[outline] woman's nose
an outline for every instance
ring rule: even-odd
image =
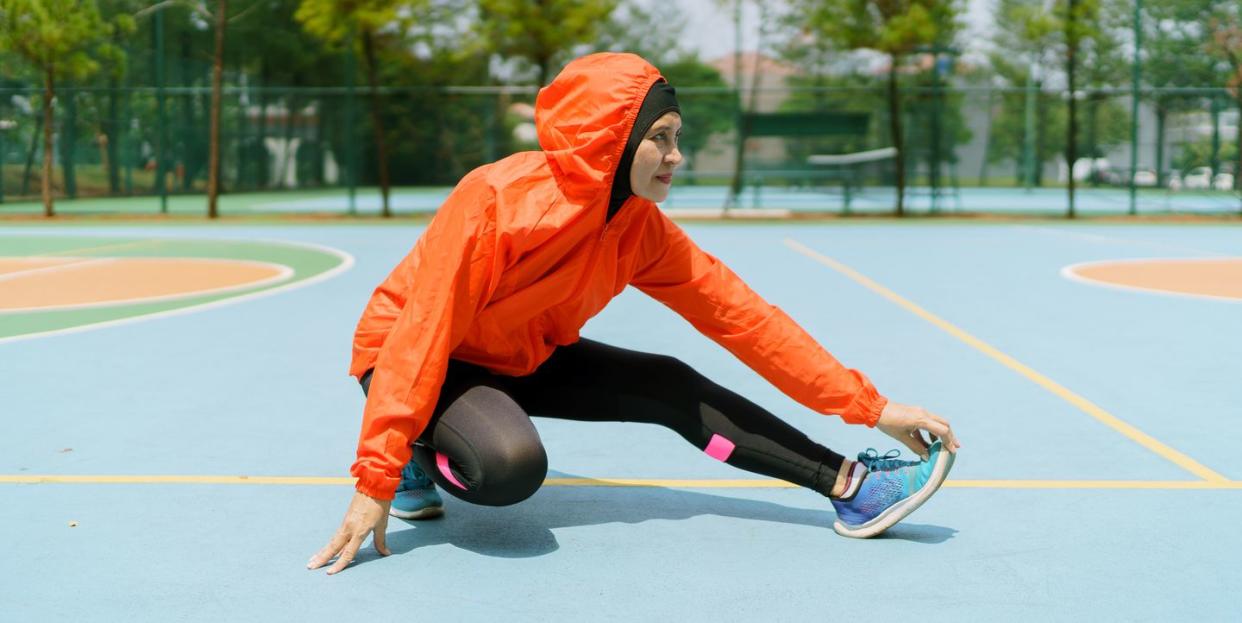
[[[675,146],[665,157],[665,161],[674,166],[678,166],[683,160],[683,156],[678,147]]]

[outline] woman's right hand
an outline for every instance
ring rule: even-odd
[[[328,544],[310,559],[307,565],[307,569],[318,569],[335,557],[336,561],[329,569],[327,573],[331,575],[339,572],[351,563],[368,535],[374,534],[374,546],[381,555],[386,556],[390,553],[385,541],[387,521],[391,501],[373,498],[356,491],[341,526]]]
[[[928,458],[928,444],[921,431],[926,431],[943,440],[943,447],[954,454],[960,446],[948,422],[942,418],[920,407],[890,402],[884,408],[875,427],[900,442],[925,460]]]

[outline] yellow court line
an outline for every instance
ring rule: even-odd
[[[0,484],[168,484],[352,486],[356,480],[348,477],[242,476],[210,475],[0,475]],[[1242,482],[1236,481],[1211,482],[1202,481],[1052,480],[946,480],[943,486],[949,488],[1026,489],[1205,489],[1210,490],[1233,489],[1242,490]],[[636,479],[614,478],[549,478],[544,481],[544,486],[641,488],[648,487],[677,488],[757,488],[762,489],[799,488],[793,484],[781,480],[767,479]]]
[[[1088,400],[970,334],[922,308],[840,262],[817,252],[788,237],[784,242],[792,249],[835,270],[929,322],[1051,392],[1101,422],[1146,448],[1209,482],[1228,483],[1228,479],[1113,415]]]

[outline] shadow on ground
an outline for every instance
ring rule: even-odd
[[[744,520],[810,526],[830,531],[835,517],[826,499],[822,509],[795,508],[775,503],[702,492],[658,487],[544,487],[533,497],[514,506],[502,507],[477,506],[449,498],[446,502],[446,516],[440,519],[417,521],[390,520],[387,543],[394,554],[404,554],[422,547],[446,544],[487,556],[506,558],[522,558],[546,555],[560,548],[553,529],[614,523],[636,524],[651,520],[683,520],[698,516],[713,515]],[[901,523],[877,538],[938,545],[954,537],[957,530],[941,526]],[[357,565],[376,558],[374,550],[368,547],[358,555]],[[549,477],[578,478],[571,474],[551,472]]]

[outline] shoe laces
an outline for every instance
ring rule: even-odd
[[[868,448],[866,451],[858,454],[858,461],[866,467],[869,472],[886,471],[890,471],[906,467],[918,465],[920,461],[904,461],[897,458],[901,454],[899,450],[893,448],[881,456],[875,448]]]

